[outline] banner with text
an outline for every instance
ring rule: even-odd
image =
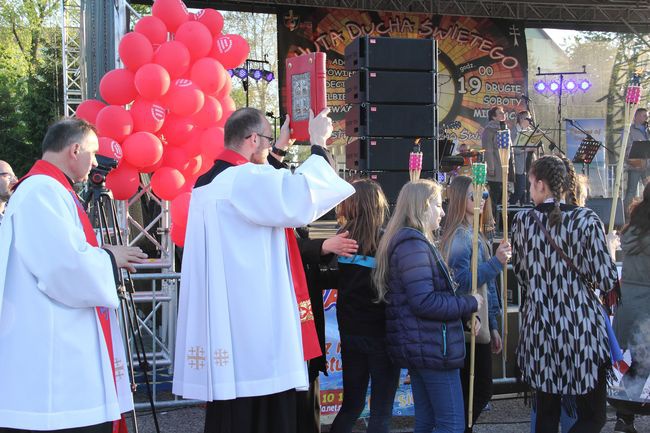
[[[439,80],[440,86],[439,121],[443,126],[457,120],[461,123],[461,128],[447,132],[459,142],[474,146],[480,145],[480,135],[487,120],[487,109],[496,105],[504,106],[513,127],[516,112],[526,107],[522,97],[527,91],[527,63],[526,42],[523,23],[485,18],[462,17],[336,9],[283,7],[278,9],[278,42],[281,107],[285,107],[284,68],[285,58],[320,50],[327,54],[327,98],[334,124],[333,145],[346,143],[344,115],[350,108],[345,101],[345,79],[352,73],[344,69],[344,47],[357,37],[365,35],[407,38],[435,38],[439,43]]]
[[[323,293],[324,302],[326,329],[326,357],[328,376],[321,374],[320,379],[321,413],[321,421],[325,424],[331,424],[339,410],[343,401],[343,384],[340,339],[336,315],[336,300],[337,290],[329,289]],[[401,372],[399,386],[393,404],[393,416],[414,416],[413,398],[406,369]],[[370,384],[366,400],[366,405],[360,417],[369,417],[370,397]]]

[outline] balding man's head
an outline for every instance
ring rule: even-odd
[[[246,138],[250,137],[254,133],[262,133],[264,125],[265,119],[262,112],[254,108],[241,108],[232,113],[225,124],[224,133],[224,142],[225,146],[231,149],[239,149]]]
[[[8,201],[11,194],[11,187],[16,183],[17,179],[14,173],[12,168],[6,161],[0,160],[0,202],[4,203]]]

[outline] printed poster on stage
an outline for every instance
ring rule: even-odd
[[[283,89],[285,58],[315,51],[324,51],[327,56],[327,98],[334,124],[333,146],[346,144],[344,114],[350,107],[345,101],[345,80],[351,73],[344,69],[344,49],[354,38],[365,35],[407,38],[436,38],[439,42],[440,122],[443,126],[459,120],[460,128],[447,132],[458,144],[465,143],[473,147],[480,147],[480,136],[487,119],[487,110],[494,105],[502,105],[508,114],[510,126],[514,127],[516,112],[526,108],[521,94],[527,94],[527,58],[524,25],[518,22],[480,18],[443,16],[389,12],[377,12],[338,9],[285,7],[278,9],[278,40],[280,89]],[[284,90],[281,90],[281,107],[284,112]]]

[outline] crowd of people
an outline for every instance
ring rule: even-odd
[[[568,159],[548,154],[527,162],[529,169],[514,171],[520,182],[526,180],[533,207],[514,216],[511,241],[493,242],[487,232],[493,222],[493,200],[501,198],[501,164],[495,149],[486,151],[488,189],[473,184],[471,177],[456,176],[447,188],[429,179],[414,180],[403,185],[392,213],[380,185],[366,178],[348,182],[339,177],[325,143],[333,131],[327,109],[309,117],[311,156],[292,172],[283,160],[292,143],[287,117],[275,142],[270,124],[259,110],[246,108],[235,111],[225,124],[225,149],[193,188],[183,257],[172,391],[178,396],[206,401],[205,433],[320,433],[319,375],[326,372],[322,289],[336,287],[343,376],[343,403],[329,431],[337,433],[351,432],[364,407],[370,385],[369,433],[388,432],[401,369],[408,368],[415,406],[415,433],[469,433],[492,396],[492,355],[503,351],[499,320],[503,309],[497,281],[509,261],[522,291],[520,334],[516,358],[522,380],[533,392],[532,432],[558,432],[563,410],[571,421],[569,432],[599,432],[605,423],[607,377],[612,367],[609,315],[614,314],[621,298],[631,297],[623,320],[614,319],[616,333],[623,343],[638,325],[632,318],[650,293],[644,273],[650,260],[650,188],[646,186],[641,201],[632,205],[630,222],[622,229],[623,286],[611,254],[612,236],[607,236],[598,215],[584,206],[585,186]],[[94,127],[81,119],[63,119],[51,125],[43,141],[43,156],[19,182],[7,162],[0,161],[0,371],[0,433],[55,431],[70,433],[127,432],[122,414],[133,407],[116,313],[121,269],[133,271],[146,257],[138,247],[101,245],[72,186],[87,179],[99,147]],[[302,228],[336,207],[340,229],[335,236],[315,241]],[[480,215],[477,279],[479,293],[472,293],[472,231],[476,209]],[[489,142],[506,118],[502,108],[494,107],[485,135]],[[634,432],[633,414],[619,411],[620,432]],[[472,379],[469,363],[470,340],[475,340],[475,369]],[[521,130],[528,130],[527,111],[517,116]],[[524,201],[521,186],[515,189],[516,204]],[[471,409],[468,390],[473,379],[474,394]],[[527,161],[527,149],[513,158]]]

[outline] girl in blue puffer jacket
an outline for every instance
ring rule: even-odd
[[[439,252],[433,243],[432,232],[437,229],[444,214],[441,204],[441,187],[431,180],[418,180],[406,184],[400,192],[394,213],[380,242],[376,256],[377,264],[373,277],[379,300],[386,302],[386,329],[388,354],[396,365],[410,370],[415,409],[415,433],[462,433],[464,429],[464,409],[459,370],[464,365],[465,351],[463,322],[467,322],[483,301],[480,295],[457,296],[447,268]]]

